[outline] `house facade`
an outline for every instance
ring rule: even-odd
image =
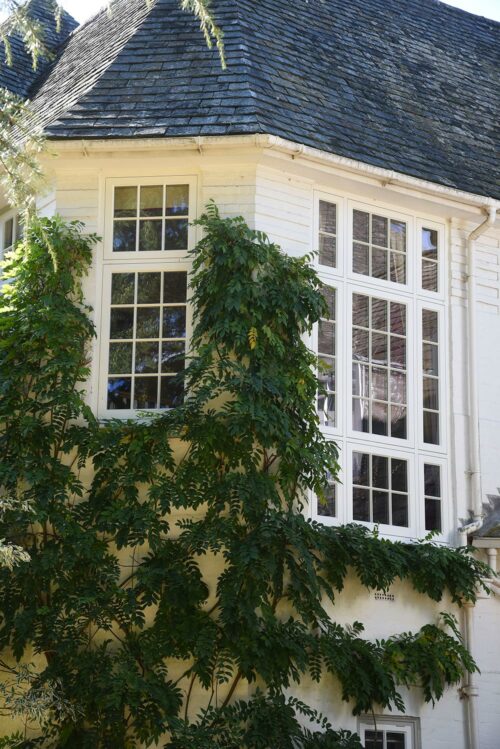
[[[500,388],[497,381],[500,364],[500,197],[495,147],[499,25],[430,0],[415,4],[407,0],[313,0],[295,5],[275,0],[213,2],[225,39],[226,69],[222,69],[216,51],[207,50],[195,22],[178,10],[176,0],[159,0],[151,9],[141,0],[118,0],[110,18],[103,12],[78,29],[66,18],[66,38],[36,74],[21,70],[0,83],[13,90],[30,76],[29,85],[17,91],[29,99],[33,115],[49,141],[43,158],[48,187],[38,200],[39,213],[79,220],[101,237],[84,290],[99,334],[93,348],[88,400],[100,418],[133,416],[137,411],[173,407],[179,399],[168,357],[189,347],[191,316],[184,283],[191,266],[187,253],[201,236],[191,223],[213,199],[224,217],[241,215],[294,257],[317,250],[316,263],[330,311],[313,332],[309,344],[319,357],[326,394],[317,398],[321,429],[340,446],[341,483],[329,483],[326,505],[311,497],[308,516],[327,524],[359,522],[391,539],[415,540],[433,531],[436,542],[453,545],[473,544],[495,570],[500,537]],[[499,598],[492,593],[462,613],[465,638],[482,672],[446,694],[433,709],[416,689],[407,693],[407,715],[383,714],[354,718],[348,705],[317,684],[305,685],[307,699],[340,726],[359,731],[368,749],[496,749],[500,744],[500,651],[498,647]],[[387,594],[369,594],[353,579],[334,607],[337,622],[364,621],[368,637],[377,638],[423,625],[451,603],[433,603],[399,583]],[[7,249],[20,233],[14,206],[0,206],[0,247]]]

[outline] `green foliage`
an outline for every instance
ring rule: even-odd
[[[324,311],[319,282],[307,259],[288,258],[261,233],[251,231],[242,219],[222,220],[212,203],[199,221],[205,236],[194,252],[191,284],[195,321],[191,357],[184,376],[188,396],[183,406],[140,421],[99,423],[86,406],[84,392],[93,328],[81,294],[81,282],[90,265],[93,239],[82,236],[80,226],[55,219],[34,220],[7,267],[12,281],[0,298],[0,453],[0,486],[8,501],[0,525],[0,536],[28,551],[32,562],[0,570],[0,650],[23,663],[35,653],[42,663],[30,690],[58,684],[63,711],[50,706],[41,719],[41,735],[27,734],[20,746],[120,749],[163,741],[172,749],[298,749],[357,749],[358,737],[335,729],[325,719],[290,695],[308,677],[318,682],[329,673],[356,714],[377,706],[404,708],[399,686],[419,685],[427,701],[439,699],[447,685],[458,682],[464,670],[476,669],[451,618],[376,642],[364,638],[362,623],[345,628],[331,620],[331,607],[351,571],[369,589],[385,590],[396,580],[405,579],[417,591],[437,601],[448,591],[455,602],[474,601],[476,586],[486,569],[465,550],[444,549],[428,541],[412,544],[386,542],[358,526],[328,527],[306,520],[301,511],[310,492],[321,491],[326,471],[337,472],[337,448],[321,436],[315,411],[315,358],[303,343],[303,335]]]

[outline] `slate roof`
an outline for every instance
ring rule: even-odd
[[[212,0],[225,37],[227,70],[222,71],[216,50],[208,50],[195,20],[178,9],[178,0],[160,0],[148,11],[145,0],[117,0],[110,20],[105,11],[80,28],[61,49],[56,64],[31,88],[32,106],[50,139],[130,138],[269,133],[313,147],[481,195],[500,198],[499,174],[495,163],[499,139],[499,85],[500,24],[464,12],[436,0],[239,0]]]
[[[6,88],[18,95],[25,98],[34,82],[46,71],[51,62],[50,58],[46,56],[38,60],[37,69],[33,70],[33,61],[31,55],[26,50],[24,42],[19,34],[9,36],[9,40],[14,64],[10,67],[6,63],[6,59],[4,43],[0,41],[0,87]],[[51,55],[59,48],[61,44],[79,24],[67,11],[62,11],[59,31],[58,31],[55,15],[56,2],[52,0],[30,0],[28,7],[28,13],[32,19],[40,24],[43,30],[43,43]]]

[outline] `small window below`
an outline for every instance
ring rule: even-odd
[[[418,727],[418,719],[404,719],[380,717],[366,718],[360,722],[359,731],[362,743],[365,749],[420,749],[419,738]]]
[[[111,277],[111,296],[107,383],[107,409],[120,411],[160,409],[173,407],[180,404],[183,398],[183,387],[175,376],[184,369],[184,359],[186,351],[186,306],[187,272],[161,272],[145,271],[141,272],[112,272]]]
[[[409,527],[408,498],[408,472],[407,461],[403,459],[360,452],[353,452],[352,463],[352,490],[353,520],[365,522],[403,527]]]
[[[320,199],[319,206],[319,261],[320,265],[337,268],[337,208],[336,204]]]
[[[160,185],[122,186],[115,186],[114,191],[113,218],[113,253],[130,252],[155,252],[179,250],[188,250],[189,185]]]
[[[405,221],[393,219],[359,210],[353,210],[353,272],[359,274],[400,284],[406,284],[407,225]]]

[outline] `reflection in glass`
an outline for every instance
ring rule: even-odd
[[[118,410],[130,409],[131,399],[131,377],[121,377],[119,378],[108,378],[108,386],[107,409]]]
[[[133,337],[134,308],[119,308],[112,308],[110,316],[110,339],[124,339]]]
[[[188,214],[189,186],[187,185],[167,185],[166,190],[166,216],[187,216]]]
[[[181,219],[165,220],[165,250],[180,250],[187,249],[188,243],[188,221]]]
[[[157,395],[158,381],[156,377],[136,377],[134,383],[134,408],[139,410],[144,409],[157,409]]]
[[[336,205],[326,201],[320,200],[319,207],[319,231],[331,234],[336,234]]]
[[[130,252],[136,250],[136,221],[121,220],[121,221],[114,221],[113,248],[113,252]]]
[[[178,378],[166,377],[162,377],[161,380],[160,408],[173,408],[183,404],[183,385],[175,380]]]
[[[178,306],[180,307],[163,307],[163,338],[184,338],[186,334],[186,308]]]
[[[111,302],[113,305],[122,304],[134,304],[135,273],[112,273],[112,281]]]
[[[161,251],[162,231],[162,221],[161,220],[141,220],[139,223],[139,251],[149,252],[156,251]]]
[[[130,374],[132,370],[132,353],[133,343],[110,343],[109,350],[109,374]]]
[[[331,236],[321,234],[319,237],[319,264],[330,267],[336,267],[336,238]]]
[[[159,348],[159,342],[137,342],[135,350],[135,372],[143,374],[150,373],[154,373],[158,372]]]
[[[163,200],[163,186],[142,186],[140,189],[140,216],[162,216]]]
[[[114,217],[135,217],[137,210],[137,186],[123,186],[121,187],[115,187],[114,194]]]
[[[187,272],[169,272],[164,274],[164,296],[163,301],[166,303],[170,303],[185,302],[187,295]]]
[[[136,338],[140,339],[153,338],[159,338],[160,307],[139,307],[137,309]]]
[[[162,372],[167,373],[178,373],[184,369],[185,361],[185,341],[164,341],[162,345],[162,356],[161,360],[162,364]]]
[[[161,274],[144,272],[145,273],[138,273],[138,291],[137,300],[138,304],[142,304],[159,303],[161,295]]]

